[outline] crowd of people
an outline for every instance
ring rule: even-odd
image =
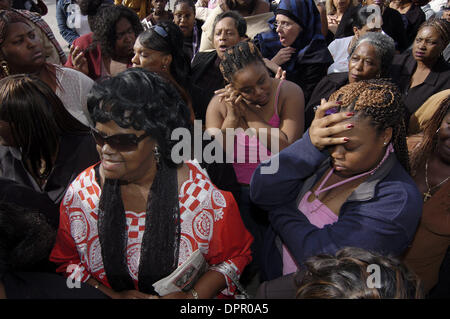
[[[450,298],[450,1],[364,0],[197,1],[189,0],[57,0],[58,31],[67,43],[61,44],[39,14],[0,0],[0,299],[47,298],[145,299],[274,298],[323,299]],[[187,268],[165,290],[154,284],[164,282],[182,266]],[[63,46],[70,46],[66,57]]]

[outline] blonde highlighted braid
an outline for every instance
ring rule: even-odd
[[[409,172],[409,162],[408,151],[406,141],[406,126],[405,122],[406,110],[401,98],[400,92],[396,85],[386,79],[372,79],[349,84],[341,88],[330,96],[330,101],[340,100],[342,103],[341,110],[343,109],[347,112],[352,111],[356,113],[356,116],[370,117],[372,125],[376,127],[377,131],[380,132],[390,127],[393,129],[392,142],[397,157],[404,168]]]
[[[447,114],[450,110],[450,95],[442,101],[438,108],[433,115],[430,120],[425,126],[423,130],[423,139],[417,147],[413,149],[410,155],[411,161],[411,168],[413,177],[422,164],[423,165],[429,156],[436,151],[437,147],[438,135],[437,133],[440,127],[442,122]]]

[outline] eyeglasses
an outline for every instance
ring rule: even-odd
[[[443,11],[447,11],[450,10],[450,6],[443,6],[442,9]]]
[[[112,148],[120,152],[126,152],[136,150],[139,143],[149,135],[145,133],[138,137],[134,134],[117,134],[109,136],[103,136],[97,129],[91,128],[91,132],[96,144],[102,147],[107,144]]]
[[[275,30],[279,28],[284,30],[289,29],[292,25],[292,23],[287,22],[283,22],[277,23],[279,22],[274,22],[273,25],[275,29]]]
[[[152,29],[159,35],[164,38],[166,38],[168,35],[167,31],[162,27],[158,25],[153,25],[155,26],[151,26],[151,30]]]

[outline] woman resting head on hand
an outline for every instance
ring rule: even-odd
[[[303,117],[304,99],[302,89],[293,82],[271,78],[258,49],[252,42],[241,42],[223,52],[224,56],[220,65],[220,69],[228,85],[223,89],[216,91],[216,95],[209,104],[206,119],[206,128],[211,129],[219,129],[225,134],[227,128],[240,129],[245,130],[249,128],[254,129],[258,136],[264,129],[279,128],[278,143],[277,148],[282,149],[292,143],[300,137],[303,129]],[[268,138],[266,148],[272,149]]]
[[[304,98],[302,89],[293,82],[272,78],[269,74],[258,48],[251,42],[241,42],[226,50],[220,66],[224,78],[229,84],[223,89],[218,91],[209,104],[206,115],[206,124],[207,132],[214,136],[222,145],[228,158],[233,158],[233,167],[240,186],[241,193],[238,200],[240,211],[246,226],[255,238],[253,249],[254,260],[258,259],[258,250],[262,245],[262,241],[267,225],[262,216],[266,213],[257,209],[249,200],[249,186],[252,174],[261,162],[297,140],[302,136],[304,117]],[[232,139],[227,138],[230,131],[235,135]]]
[[[266,233],[264,275],[269,279],[296,271],[311,256],[321,253],[334,253],[341,248],[354,246],[396,256],[403,254],[414,236],[421,214],[422,205],[419,191],[409,174],[409,166],[404,113],[405,109],[397,86],[384,79],[358,81],[347,85],[332,94],[328,102],[323,100],[309,129],[300,140],[294,143],[267,162],[260,165],[252,176],[250,188],[252,201],[268,211],[273,232]],[[262,169],[273,165],[274,159],[279,162],[278,172],[271,175],[263,175]],[[284,244],[282,255],[278,252],[276,241],[278,235]]]
[[[316,112],[315,118],[311,125],[309,132],[312,144],[321,150],[326,147],[330,152],[335,170],[343,175],[355,175],[376,167],[386,152],[387,145],[391,143],[402,166],[409,172],[408,153],[406,143],[406,132],[405,123],[403,118],[404,108],[400,101],[397,90],[388,82],[381,80],[368,80],[355,82],[342,88],[330,96],[329,102],[322,101],[321,105]],[[366,87],[372,84],[373,88],[364,90]],[[367,104],[373,105],[368,108]]]

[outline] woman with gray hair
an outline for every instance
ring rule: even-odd
[[[347,84],[364,80],[388,77],[392,59],[395,53],[395,44],[392,38],[382,33],[368,32],[357,40],[351,48],[349,53],[348,72],[332,73],[322,79],[315,88],[309,101],[305,109],[305,131],[310,125],[314,117],[314,112],[315,106],[320,105],[321,99],[328,99],[332,93]]]
[[[360,37],[369,32],[380,32],[382,31],[381,27],[383,23],[381,14],[374,9],[374,5],[370,6],[362,6],[355,10],[352,16],[352,28],[353,34],[350,36],[335,39],[327,46],[333,58],[334,62],[328,69],[327,74],[333,73],[346,72],[348,69],[348,58],[351,50]]]

